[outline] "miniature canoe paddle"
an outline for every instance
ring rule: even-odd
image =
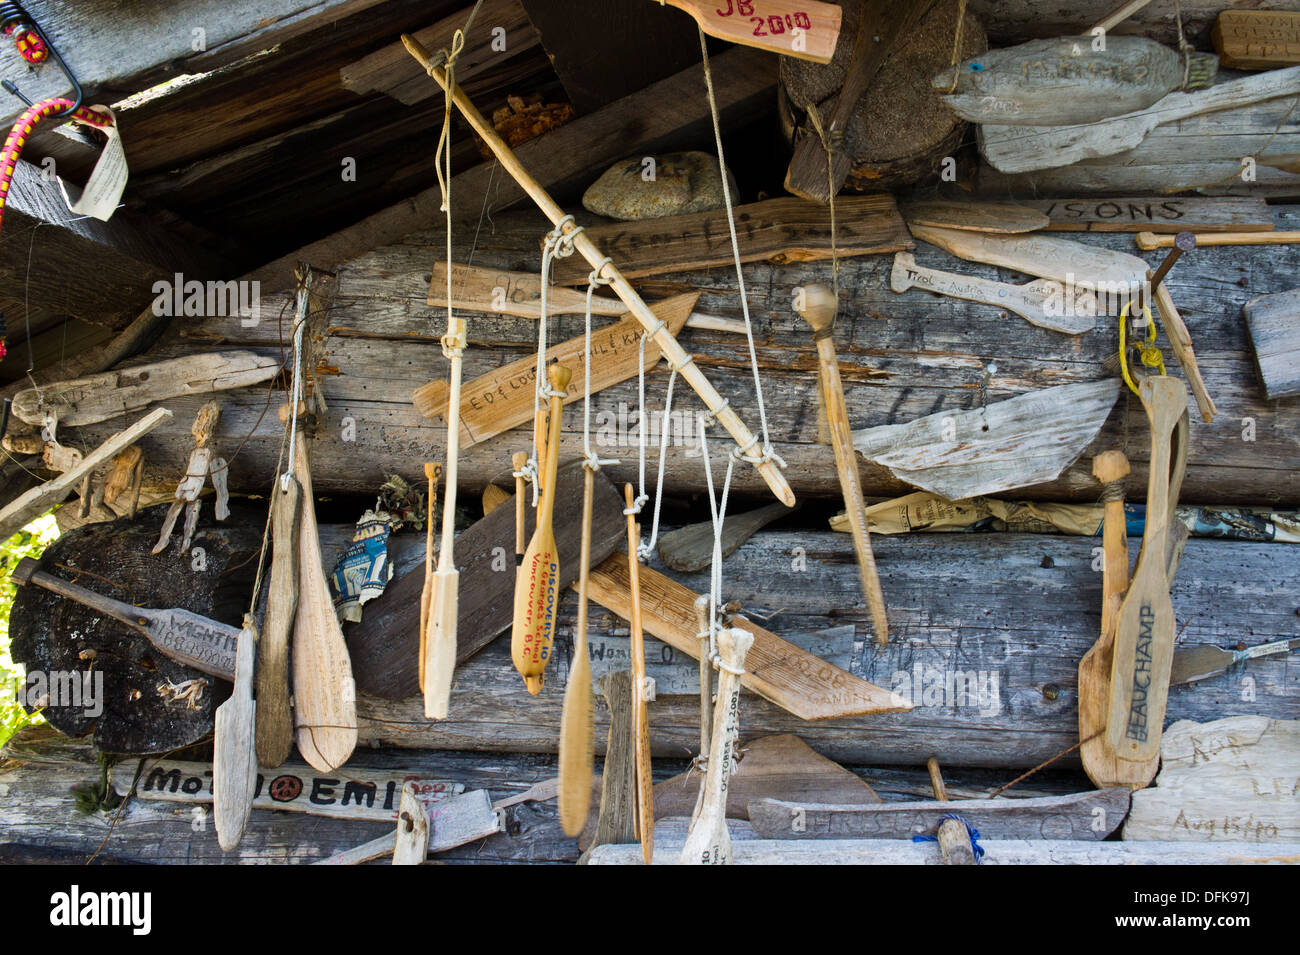
[[[726,801],[733,760],[733,749],[739,730],[739,696],[746,655],[754,639],[752,633],[736,628],[722,628],[716,637],[719,665],[718,688],[709,756],[699,804],[693,817],[679,860],[679,864],[702,865],[728,865],[732,863],[731,842],[726,823]]]
[[[842,12],[840,6],[815,0],[660,0],[691,15],[704,33],[734,43],[824,64],[831,62],[839,35]]]
[[[425,571],[425,582],[421,597],[421,610],[419,636],[418,680],[423,693],[425,685],[425,672],[429,618],[434,587],[435,572],[434,561],[434,518],[438,480],[441,474],[441,466],[436,463],[425,463],[424,468],[427,481],[426,548]]]
[[[592,679],[587,641],[588,609],[587,589],[589,574],[595,469],[588,462],[585,467],[577,615],[572,659],[563,701],[558,755],[560,784],[558,804],[562,826],[568,836],[578,836],[586,824],[592,785],[594,734]],[[553,581],[549,588],[554,591],[557,587]]]
[[[213,816],[219,844],[225,852],[237,847],[248,822],[257,785],[258,762],[254,741],[256,704],[252,697],[254,661],[257,630],[251,614],[246,614],[239,634],[233,694],[217,708],[214,718],[213,797]]]
[[[840,482],[851,529],[863,591],[870,608],[875,638],[881,646],[888,642],[888,622],[884,599],[870,542],[853,435],[850,430],[844,393],[832,335],[837,305],[834,293],[827,286],[814,285],[804,288],[800,315],[811,326],[818,353],[822,390]]]
[[[157,610],[137,607],[94,592],[39,569],[39,562],[32,558],[22,558],[10,577],[19,586],[34,584],[102,613],[140,632],[162,653],[174,660],[227,681],[234,680],[239,630],[189,611],[180,609]]]
[[[1040,279],[1021,285],[1015,285],[937,270],[917,265],[911,253],[896,253],[890,278],[892,291],[899,293],[915,288],[1002,308],[1020,316],[1035,325],[1068,334],[1079,334],[1095,326],[1096,295],[1090,291],[1067,290],[1063,283]]]
[[[276,481],[271,500],[272,556],[267,595],[267,608],[261,636],[257,643],[257,671],[256,745],[258,764],[268,768],[278,767],[288,758],[293,738],[293,727],[289,696],[289,657],[290,637],[296,615],[298,592],[298,524],[301,513],[301,488],[290,472]]]
[[[571,370],[563,365],[553,363],[548,370],[548,379],[555,394],[551,398],[547,461],[534,534],[524,555],[516,584],[511,644],[513,661],[530,694],[537,695],[543,687],[545,667],[550,657],[557,606],[560,570],[553,529],[555,494],[564,393],[571,379]]]
[[[1138,762],[1158,756],[1176,628],[1167,567],[1171,509],[1170,486],[1183,467],[1172,451],[1175,428],[1186,428],[1188,413],[1185,386],[1177,379],[1155,375],[1142,381],[1138,391],[1149,420],[1152,443],[1144,535],[1137,566],[1117,618],[1107,731],[1107,739],[1118,758]],[[1185,442],[1179,442],[1179,458],[1185,461]]]
[[[1300,637],[1264,644],[1241,650],[1225,650],[1217,646],[1209,645],[1175,651],[1171,668],[1170,685],[1181,685],[1208,679],[1223,673],[1230,667],[1247,660],[1291,651],[1300,647]]]

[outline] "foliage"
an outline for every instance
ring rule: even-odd
[[[29,715],[17,701],[16,689],[25,678],[21,668],[12,661],[9,650],[10,644],[8,624],[16,589],[8,576],[23,557],[39,557],[47,546],[57,538],[59,533],[55,519],[51,512],[33,521],[0,546],[0,746],[4,745],[13,734],[25,726],[42,721],[39,715]]]

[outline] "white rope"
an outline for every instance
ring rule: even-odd
[[[613,259],[606,257],[589,273],[585,313],[584,390],[583,437],[584,467],[596,472],[604,465],[618,464],[620,459],[601,459],[592,450],[590,443],[590,410],[592,351],[591,345],[592,329],[592,297],[597,286],[610,284],[611,280],[600,276],[606,265],[612,264]]]
[[[786,464],[774,451],[771,446],[751,320],[746,291],[723,147],[719,115],[704,30],[700,29],[699,34],[708,99],[712,119],[721,180],[740,298],[744,320],[762,435],[762,454],[758,456],[745,454],[744,459],[750,463],[760,464],[773,459],[783,468]],[[748,452],[749,445],[743,450]]]
[[[573,215],[565,215],[547,235],[543,247],[540,281],[540,309],[534,414],[533,421],[537,421],[541,405],[553,396],[567,396],[550,388],[545,369],[548,314],[547,298],[553,259],[567,257],[574,252],[573,238],[585,228],[576,225]],[[539,462],[538,435],[535,427],[533,438],[531,457],[522,472],[532,485],[532,503],[536,508],[539,498]],[[574,227],[566,234],[565,225]]]
[[[714,536],[714,543],[711,564],[709,602],[709,658],[715,667],[722,667],[716,644],[718,608],[721,604],[722,574],[722,533],[735,461],[739,459],[734,452],[728,455],[728,464],[720,500],[716,494],[707,443],[707,429],[712,423],[709,415],[701,413],[699,419],[701,450],[705,468]],[[734,673],[743,671],[729,670]]]
[[[290,410],[286,425],[289,430],[289,450],[285,470],[280,479],[281,490],[287,492],[293,472],[297,430],[296,423],[297,412],[301,398],[301,372],[302,342],[308,310],[308,296],[305,276],[297,291],[295,302],[295,325],[293,333],[293,344],[294,358]]]

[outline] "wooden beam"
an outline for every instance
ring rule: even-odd
[[[518,147],[515,154],[541,185],[561,197],[574,188],[585,186],[588,174],[632,153],[650,152],[681,145],[709,128],[709,111],[699,70],[688,69]],[[435,186],[374,214],[349,227],[254,270],[244,278],[262,280],[264,289],[283,288],[296,260],[308,261],[320,268],[330,268],[428,226],[440,217],[441,191]],[[724,132],[760,114],[767,107],[776,84],[776,58],[760,51],[739,47],[716,58],[715,89]],[[483,163],[453,177],[451,190],[455,216],[476,219],[490,190],[490,211],[497,212],[526,198],[522,189],[493,163]]]

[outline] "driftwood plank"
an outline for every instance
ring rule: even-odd
[[[731,264],[734,260],[725,210],[591,227],[585,232],[605,254],[611,256],[625,276],[634,278]],[[778,198],[736,207],[734,211],[741,261],[799,262],[830,258],[832,249],[829,209],[824,205],[804,199]],[[913,244],[892,197],[886,193],[842,199],[836,204],[836,244],[841,257],[912,249]],[[555,282],[569,285],[585,282],[590,268],[572,257],[558,261],[554,267]]]
[[[1142,197],[1035,199],[1017,200],[1016,204],[1041,212],[1051,220],[1045,228],[1052,231],[1151,232],[1174,233],[1182,231],[1205,232],[1228,231],[1273,231],[1273,218],[1264,199],[1252,197],[1186,197],[1155,195]]]
[[[1038,839],[1095,841],[1104,839],[1120,825],[1128,811],[1131,792],[1126,786],[1069,795],[1023,799],[1010,799],[902,802],[867,806],[847,806],[822,803],[768,799],[750,802],[748,817],[757,834],[768,839],[907,838],[917,834],[933,834],[947,814],[956,814],[979,831],[982,839]]]
[[[1244,304],[1243,312],[1249,332],[1259,378],[1267,397],[1271,399],[1300,395],[1300,288],[1257,297]]]

